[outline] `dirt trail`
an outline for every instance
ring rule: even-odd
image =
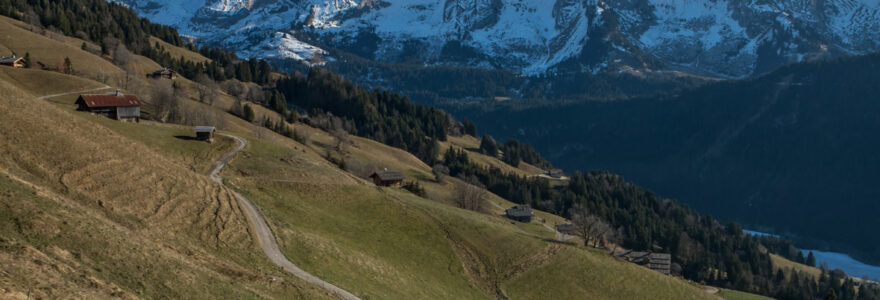
[[[84,93],[101,90],[108,89],[112,88],[112,87],[105,85],[105,86],[97,88],[95,88],[79,91],[62,93],[49,95],[41,96],[37,98],[41,100],[46,100],[46,99],[77,93]]]
[[[714,295],[718,293],[719,291],[720,290],[716,287],[710,286],[705,286],[705,292],[711,295]]]
[[[358,297],[301,269],[287,259],[281,251],[274,236],[262,215],[252,202],[237,192],[230,188],[231,191],[250,221],[255,230],[257,239],[263,251],[273,263],[277,265],[286,271],[307,282],[321,287],[331,292],[342,299],[359,299]],[[235,139],[238,145],[234,150],[226,154],[219,159],[211,169],[208,174],[211,179],[218,183],[223,184],[223,179],[218,175],[227,162],[231,160],[235,155],[244,149],[247,144],[247,140],[236,136],[221,133],[220,135],[226,136]]]

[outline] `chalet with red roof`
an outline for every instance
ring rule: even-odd
[[[140,109],[142,104],[136,95],[127,95],[117,92],[109,94],[85,94],[80,96],[75,102],[78,106],[77,110],[82,111],[87,111],[93,114],[103,115],[112,119],[127,121],[139,122],[141,110]]]

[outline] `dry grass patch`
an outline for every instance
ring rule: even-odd
[[[0,168],[40,187],[44,192],[25,191],[10,195],[2,201],[0,225],[7,230],[1,235],[8,246],[0,249],[12,261],[45,255],[53,258],[47,264],[60,261],[69,251],[77,264],[68,264],[72,275],[78,278],[95,277],[98,286],[118,287],[127,292],[146,298],[184,298],[202,294],[208,298],[284,298],[298,294],[305,298],[322,297],[323,293],[272,267],[251,238],[247,221],[228,191],[166,153],[187,151],[185,147],[167,152],[155,150],[147,145],[152,137],[163,139],[170,135],[155,133],[166,129],[160,127],[149,129],[136,124],[124,124],[88,115],[81,117],[27,94],[7,82],[0,80],[0,154]],[[72,285],[70,292],[91,299],[90,295],[77,289],[97,285],[90,281],[41,276],[37,267],[32,278],[26,266],[17,273],[0,275],[10,282],[32,282],[52,286],[53,281]],[[285,284],[271,283],[269,275],[285,278]],[[57,195],[29,200],[19,195]],[[0,190],[7,191],[15,187],[7,182],[6,187]],[[52,256],[53,246],[63,250]],[[18,255],[23,250],[36,254]]]
[[[19,88],[24,90],[33,95],[42,96],[75,91],[82,91],[101,87],[105,85],[98,82],[83,78],[54,72],[35,69],[0,67],[0,79],[8,82]]]
[[[65,38],[55,39],[29,31],[19,26],[20,22],[6,17],[0,17],[0,44],[4,45],[10,50],[21,56],[29,52],[34,68],[39,68],[38,61],[51,68],[57,68],[63,64],[65,57],[69,57],[71,61],[75,74],[91,78],[98,78],[103,74],[112,79],[121,76],[124,72],[110,62],[89,52],[84,51],[76,46],[72,46],[70,41]]]

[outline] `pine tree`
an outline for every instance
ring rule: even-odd
[[[497,156],[498,152],[498,148],[497,144],[494,139],[490,136],[485,134],[482,138],[481,142],[480,147],[481,152],[485,154],[493,157]]]
[[[73,71],[72,63],[69,57],[65,57],[64,61],[63,70],[62,70],[64,74],[71,74],[75,71]]]
[[[26,52],[24,58],[24,67],[27,68],[31,68],[32,64],[31,59],[29,53],[30,52]]]
[[[836,294],[833,289],[828,292],[828,294],[822,299],[827,300],[836,300],[837,298]]]
[[[249,104],[245,104],[244,106],[243,117],[246,121],[251,122],[255,119],[255,113],[253,109]]]
[[[466,119],[463,119],[462,121],[463,133],[469,135],[476,137],[477,136],[477,132],[476,125],[472,122]]]
[[[809,266],[814,267],[816,266],[816,259],[813,252],[811,251],[810,251],[806,259],[805,264]]]

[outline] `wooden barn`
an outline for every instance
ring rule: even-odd
[[[530,207],[526,205],[517,205],[505,210],[505,215],[509,218],[520,222],[524,222],[529,223],[534,215]]]
[[[392,187],[400,187],[406,177],[403,173],[398,171],[390,170],[384,169],[386,170],[375,172],[370,176],[374,182],[377,186]]]
[[[153,78],[160,79],[158,78],[172,79],[172,80],[177,78],[177,73],[167,68],[163,68],[155,71],[152,73],[148,75],[148,77]]]
[[[127,95],[117,92],[109,94],[83,94],[75,102],[78,106],[77,110],[82,111],[87,111],[93,114],[103,115],[109,118],[118,120],[139,122],[141,103],[137,96],[133,95]]]
[[[199,140],[206,141],[209,143],[213,143],[214,139],[215,129],[215,127],[211,126],[196,126],[195,129],[196,139]]]
[[[0,65],[11,66],[15,68],[21,68],[25,67],[24,59],[21,57],[13,56],[11,57],[0,57]]]

